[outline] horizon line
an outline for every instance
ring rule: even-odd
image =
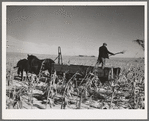
[[[13,53],[26,54],[33,54],[31,55],[35,54],[40,55],[46,55],[57,56],[59,56],[55,54],[51,54],[37,53],[33,53],[19,52],[10,52],[6,51],[6,53]],[[112,56],[109,58],[145,58],[143,57],[125,57],[127,56],[123,57],[112,57]],[[93,57],[91,58],[97,58],[99,56],[91,55],[83,55],[83,57],[88,57],[95,56]],[[61,55],[64,56],[74,56],[79,57],[79,55]],[[82,58],[81,56],[80,58]],[[81,55],[82,55],[82,54],[81,53]]]

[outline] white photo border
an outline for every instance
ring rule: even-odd
[[[147,111],[148,107],[147,90],[147,70],[148,65],[147,62],[147,35],[147,2],[143,2],[139,1],[140,2],[133,2],[124,1],[120,2],[2,2],[2,81],[2,119],[42,119],[40,120],[49,119],[99,119],[126,119],[147,119]],[[58,110],[36,110],[32,109],[28,110],[22,110],[6,109],[6,75],[6,14],[7,6],[15,6],[13,5],[18,6],[59,6],[63,5],[68,6],[75,6],[73,5],[80,6],[138,6],[143,5],[144,7],[144,15],[145,19],[144,24],[144,28],[145,34],[144,32],[145,48],[145,109],[141,110]]]

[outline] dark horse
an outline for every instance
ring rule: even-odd
[[[40,71],[42,71],[49,70],[47,71],[51,74],[50,75],[54,72],[54,64],[55,62],[51,59],[43,59],[41,60],[36,57],[37,56],[32,55],[28,55],[28,57],[27,58],[31,73],[33,73],[37,75],[39,75]]]
[[[27,72],[25,73],[28,74],[29,70],[28,60],[26,59],[23,59],[19,60],[17,64],[14,68],[18,68],[17,72],[18,76],[19,76],[21,72],[21,81],[23,78],[23,71]]]

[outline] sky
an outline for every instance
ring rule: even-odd
[[[32,53],[58,55],[58,46],[61,46],[62,55],[91,55],[98,56],[98,52],[99,48],[103,43],[107,43],[107,47],[109,51],[114,53],[119,52],[125,50],[125,54],[121,55],[115,55],[115,57],[143,57],[144,53],[141,47],[137,44],[133,42],[133,40],[140,39],[144,39],[144,6],[52,6],[7,6],[6,16],[7,28],[6,32],[7,46],[9,46],[6,51],[11,52]]]

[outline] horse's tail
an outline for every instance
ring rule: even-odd
[[[18,61],[16,65],[16,66],[13,67],[14,69],[19,67],[20,61]]]
[[[18,66],[14,66],[13,68],[16,69],[14,68],[18,68]]]

